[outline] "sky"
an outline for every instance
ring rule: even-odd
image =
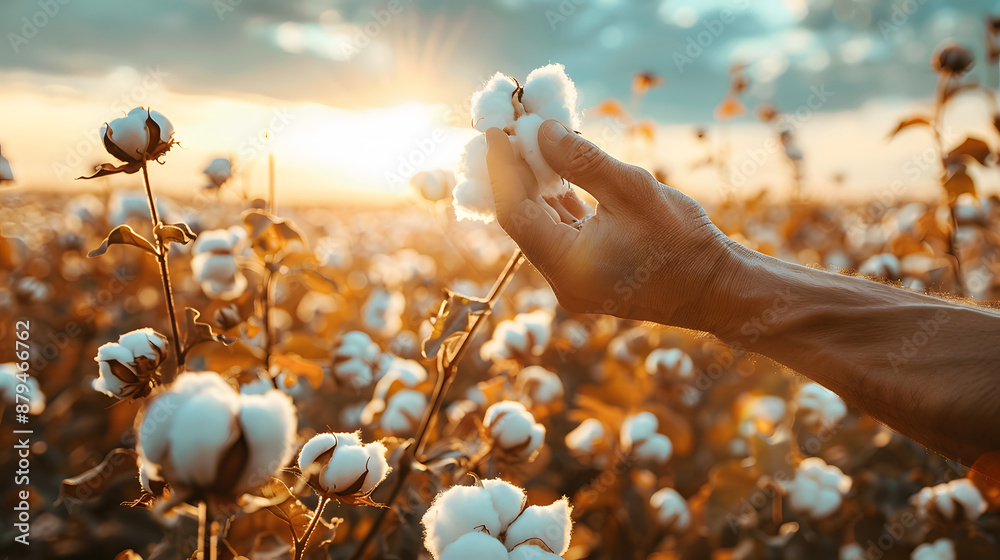
[[[196,189],[206,182],[199,172],[215,157],[234,157],[242,180],[252,192],[263,192],[267,157],[274,154],[280,193],[292,201],[326,196],[378,201],[409,193],[407,177],[418,169],[453,166],[468,137],[468,96],[496,70],[518,77],[548,62],[562,62],[578,86],[584,110],[611,96],[629,103],[633,74],[646,70],[664,77],[667,84],[646,94],[635,114],[658,122],[655,143],[639,146],[613,139],[604,148],[637,164],[666,169],[668,176],[694,191],[718,192],[714,173],[690,166],[706,149],[691,133],[697,127],[708,126],[713,142],[725,142],[736,168],[759,151],[774,132],[748,116],[714,129],[713,110],[725,93],[732,63],[746,63],[750,86],[742,101],[751,108],[767,100],[790,114],[800,113],[795,132],[805,159],[807,183],[824,194],[839,188],[868,194],[902,178],[922,189],[933,183],[932,173],[920,178],[904,171],[908,160],[927,146],[927,136],[908,132],[889,144],[885,137],[899,119],[926,106],[936,83],[928,61],[938,42],[951,37],[973,50],[978,63],[970,78],[995,84],[997,72],[983,64],[983,15],[1000,11],[995,0],[664,0],[660,1],[596,0],[397,0],[366,2],[354,0],[177,0],[169,2],[110,0],[43,0],[0,3],[0,147],[14,169],[18,187],[93,188],[72,180],[103,161],[113,161],[99,145],[98,128],[134,106],[152,106],[172,120],[178,145],[153,172],[153,181],[179,193]],[[968,98],[949,114],[950,127],[982,129],[989,103]],[[782,158],[768,155],[747,180],[748,188],[788,183]],[[588,117],[582,131],[598,139],[608,137],[608,122]],[[98,186],[136,186],[137,176],[116,176]],[[833,187],[832,176],[845,176],[844,186]],[[809,106],[817,91],[827,92],[822,101]]]

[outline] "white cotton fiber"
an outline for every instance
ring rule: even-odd
[[[529,506],[507,529],[505,543],[509,550],[530,539],[537,538],[544,542],[548,548],[558,555],[564,554],[569,546],[572,527],[571,514],[572,508],[565,497],[547,506]]]
[[[309,439],[303,446],[299,454],[298,463],[300,470],[305,471],[321,455],[338,445],[338,439],[333,433],[320,433]]]
[[[177,412],[169,430],[170,447],[169,454],[177,479],[193,486],[208,486],[216,480],[223,450],[236,440],[239,434],[235,419],[237,407],[234,399],[228,399],[215,392],[192,396]],[[231,473],[233,477],[240,473]]]
[[[515,136],[512,140],[519,156],[526,161],[533,172],[538,183],[539,191],[544,197],[554,197],[565,193],[568,188],[561,177],[547,163],[539,147],[538,132],[545,119],[538,115],[529,113],[518,119],[514,126]]]
[[[438,495],[422,519],[425,530],[425,547],[437,559],[445,548],[465,534],[481,529],[493,536],[499,535],[501,528],[499,516],[493,505],[491,496],[485,489],[478,486],[455,486]]]
[[[241,397],[240,423],[249,451],[247,462],[236,488],[246,490],[266,483],[272,474],[290,459],[297,428],[296,410],[289,396],[277,390],[272,390],[262,395],[246,395]]]
[[[484,533],[474,531],[464,535],[446,547],[439,556],[439,560],[508,560],[508,551],[500,541]]]
[[[565,72],[565,67],[561,64],[551,64],[537,69],[529,73],[524,87],[524,91],[521,102],[527,112],[537,114],[544,120],[555,119],[572,129],[579,129],[580,123],[576,86]]]
[[[525,509],[526,495],[522,489],[501,479],[488,479],[482,481],[483,486],[490,495],[493,505],[499,516],[500,522],[502,527],[506,527]]]
[[[474,93],[471,100],[471,115],[474,128],[482,133],[493,127],[502,129],[513,124],[515,117],[512,101],[512,97],[517,86],[513,80],[499,72],[492,76],[482,89]]]

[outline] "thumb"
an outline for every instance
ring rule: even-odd
[[[538,139],[541,153],[551,168],[562,177],[592,194],[598,201],[606,203],[616,196],[627,195],[626,190],[642,183],[638,169],[614,158],[556,120],[549,119],[539,128]]]

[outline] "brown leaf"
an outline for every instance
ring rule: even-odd
[[[966,172],[963,165],[958,170],[952,173],[944,183],[943,186],[947,194],[950,201],[957,199],[962,194],[968,193],[975,195],[976,191],[975,184],[972,178]]]
[[[159,224],[154,231],[154,235],[160,239],[165,243],[173,242],[185,245],[195,240],[197,236],[186,223],[181,222],[176,224]]]
[[[131,174],[138,172],[141,168],[141,163],[134,162],[132,163],[127,163],[117,167],[109,163],[104,163],[97,167],[97,171],[92,176],[81,176],[76,179],[79,180],[86,180],[120,173]]]
[[[61,484],[59,501],[66,499],[79,502],[88,501],[99,495],[114,481],[120,477],[127,475],[135,477],[137,473],[137,455],[135,451],[130,449],[116,448],[111,451],[99,465],[75,477],[64,479]]]
[[[964,157],[970,158],[978,162],[979,164],[984,165],[991,152],[990,148],[983,140],[973,137],[967,137],[963,142],[949,153],[946,158],[946,165],[952,163],[959,162]]]
[[[896,128],[890,133],[889,137],[892,138],[905,128],[919,125],[930,126],[930,122],[929,118],[922,116],[918,116],[905,119],[898,124]]]
[[[447,299],[443,302],[433,322],[433,330],[429,338],[424,341],[422,348],[422,353],[425,358],[432,358],[437,356],[443,346],[452,348],[466,336],[471,326],[472,317],[481,315],[489,309],[489,302],[484,299],[464,296],[448,290]],[[453,352],[449,351],[445,358],[451,358]]]
[[[198,321],[200,315],[199,311],[190,307],[186,307],[186,337],[183,352],[184,357],[195,346],[204,342],[215,341],[227,346],[235,340],[215,332],[209,324]]]
[[[290,243],[297,242],[305,246],[305,235],[289,220],[273,216],[261,210],[248,210],[243,215],[243,222],[249,233],[248,237],[254,251],[262,258],[275,255],[288,247]]]
[[[328,294],[336,293],[339,289],[337,284],[334,280],[323,274],[309,267],[302,267],[295,269],[298,273],[304,284],[311,290],[319,293]]]
[[[88,257],[96,257],[104,254],[110,246],[118,244],[135,246],[156,256],[157,252],[151,242],[136,232],[129,225],[121,225],[116,227],[111,231],[98,248],[88,253]]]
[[[322,384],[324,377],[323,369],[318,365],[295,354],[278,354],[273,356],[273,363],[292,375],[286,377],[286,384],[294,385],[297,377],[304,377],[310,384],[314,388],[319,388]]]

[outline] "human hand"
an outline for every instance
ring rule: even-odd
[[[515,154],[506,133],[494,127],[486,132],[488,147],[487,163],[495,201],[498,222],[552,287],[562,306],[571,311],[603,313],[713,332],[726,329],[734,292],[743,278],[745,253],[711,222],[699,204],[679,191],[659,183],[648,171],[619,161],[552,119],[539,128],[539,145],[547,163],[562,177],[593,195],[598,201],[596,212],[575,228],[568,225],[590,213],[588,208],[574,193],[557,200],[542,200],[534,176],[527,164]]]

